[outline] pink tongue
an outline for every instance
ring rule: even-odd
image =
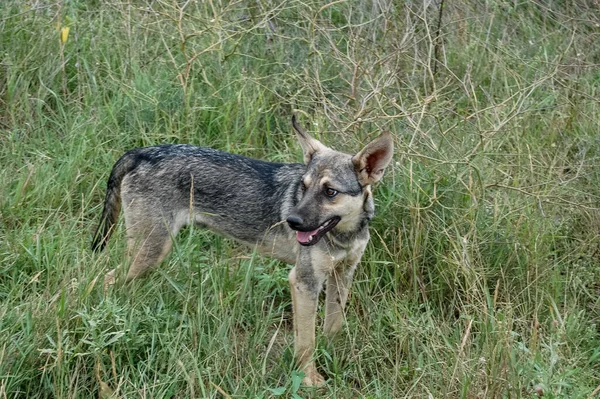
[[[314,230],[309,232],[305,232],[297,231],[297,241],[302,242],[300,243],[305,243],[309,242],[311,236],[315,235],[318,231],[320,229],[316,229]]]

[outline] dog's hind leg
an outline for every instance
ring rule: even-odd
[[[176,218],[169,215],[157,214],[158,206],[145,206],[141,201],[137,201],[136,206],[125,207],[124,211],[126,232],[128,239],[128,253],[131,264],[127,274],[126,281],[130,281],[160,264],[172,248],[172,239],[184,224]],[[105,277],[105,286],[115,283],[116,271],[112,269]]]
[[[144,230],[144,234],[136,234],[128,239],[129,252],[132,257],[132,262],[127,274],[126,281],[130,281],[135,278],[144,274],[148,271],[160,264],[171,249],[172,245],[171,235],[165,226],[155,224],[150,227],[150,230]]]
[[[325,317],[324,324],[324,334],[329,338],[333,337],[341,328],[344,314],[344,310],[348,297],[350,288],[357,263],[349,265],[343,265],[346,267],[341,267],[334,270],[327,280],[326,293]]]

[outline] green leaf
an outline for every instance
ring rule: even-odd
[[[302,381],[305,376],[305,373],[300,371],[295,371],[293,372],[292,373],[292,387],[291,391],[292,393],[296,393],[299,389]]]
[[[276,388],[269,388],[269,392],[270,390],[272,394],[276,396],[280,396],[284,394],[286,390],[286,387],[280,387]]]

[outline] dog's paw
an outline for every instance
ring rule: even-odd
[[[104,279],[104,291],[106,292],[109,287],[115,284],[116,280],[115,273],[116,275],[116,270],[114,269],[105,274]]]
[[[314,369],[312,370],[305,370],[305,376],[302,381],[303,385],[311,387],[321,387],[325,385],[325,380],[322,375],[315,370]]]

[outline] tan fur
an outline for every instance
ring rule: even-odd
[[[317,276],[326,282],[325,316],[323,330],[327,338],[332,338],[341,328],[344,317],[344,312],[354,272],[361,258],[368,241],[368,237],[349,249],[324,251],[320,248],[315,248],[312,253],[315,264],[314,271]],[[319,386],[324,384],[324,379],[317,370],[313,357],[315,346],[315,322],[318,299],[318,295],[313,294],[296,279],[296,267],[290,272],[289,279],[292,296],[295,332],[295,356],[301,369],[305,374],[303,384],[309,386]]]
[[[289,279],[292,302],[294,325],[294,349],[295,357],[301,369],[305,374],[303,381],[304,384],[310,386],[318,386],[324,384],[324,378],[317,372],[313,357],[315,342],[315,323],[318,300],[296,277],[296,269],[294,266],[289,275]]]
[[[339,215],[343,217],[336,227],[337,230],[345,232],[352,231],[355,227],[360,217],[365,200],[371,195],[370,187],[366,186],[364,190],[363,195],[354,197],[350,196],[342,196],[330,205],[325,205],[324,208],[330,211],[334,211]]]

